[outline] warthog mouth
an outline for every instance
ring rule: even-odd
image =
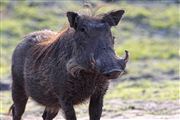
[[[121,68],[116,67],[116,70],[112,69],[113,70],[106,72],[108,73],[104,73],[98,68],[97,61],[94,60],[93,57],[90,57],[89,62],[86,61],[85,63],[88,63],[83,65],[83,63],[81,60],[82,64],[78,63],[76,58],[73,58],[68,61],[66,65],[67,72],[71,74],[73,77],[77,77],[82,73],[88,73],[92,74],[92,73],[94,74],[103,76],[109,79],[114,79],[118,77],[118,76],[122,76],[123,72],[124,74],[125,64],[128,62],[129,56],[128,52],[129,51],[125,50],[125,57],[121,59],[119,59],[120,66],[119,67],[121,66]],[[124,65],[121,65],[122,62]]]

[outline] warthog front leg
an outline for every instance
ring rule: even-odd
[[[61,98],[60,100],[60,104],[65,116],[66,120],[76,120],[76,116],[74,108],[72,103],[71,100],[67,99],[62,100]]]
[[[90,120],[100,120],[101,114],[102,114],[103,100],[103,96],[105,96],[100,93],[97,92],[95,93],[91,96],[90,101],[89,110]]]

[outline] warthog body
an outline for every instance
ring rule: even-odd
[[[73,12],[68,12],[67,15],[69,21],[70,27],[60,32],[55,32],[48,30],[41,31],[32,33],[25,36],[23,41],[16,47],[12,59],[12,76],[13,80],[12,87],[12,96],[14,103],[11,108],[13,113],[13,120],[20,120],[25,108],[26,103],[29,97],[46,107],[42,117],[45,120],[52,120],[57,114],[60,108],[62,109],[67,120],[76,120],[76,117],[73,105],[81,103],[87,99],[90,98],[89,112],[90,120],[100,120],[103,103],[103,97],[108,87],[110,81],[107,80],[117,78],[125,68],[128,57],[128,53],[126,51],[126,57],[121,59],[116,56],[113,47],[114,41],[110,30],[111,26],[117,25],[124,12],[123,10],[119,10],[95,17],[91,17],[83,15],[79,15]]]

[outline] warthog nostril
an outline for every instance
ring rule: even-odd
[[[114,69],[107,72],[104,72],[103,75],[104,76],[110,79],[114,79],[118,77],[121,73],[122,72],[124,71],[120,69]]]

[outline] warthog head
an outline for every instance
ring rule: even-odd
[[[112,36],[111,29],[112,26],[116,26],[119,22],[122,17],[124,10],[119,10],[117,11],[113,11],[109,13],[101,15],[94,17],[92,17],[84,15],[78,15],[77,13],[73,12],[67,12],[67,16],[69,21],[70,27],[74,28],[75,32],[73,37],[74,39],[73,57],[68,61],[67,66],[67,70],[71,75],[76,76],[82,71],[87,72],[92,72],[97,73],[103,76],[108,79],[114,79],[118,77],[124,70],[127,62],[128,60],[128,51],[125,51],[125,57],[123,58],[118,58],[115,53],[114,48],[114,37]]]

